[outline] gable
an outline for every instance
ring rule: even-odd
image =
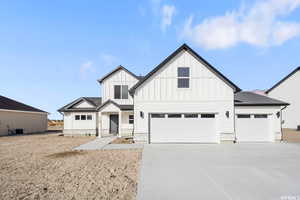
[[[105,75],[105,76],[98,80],[99,83],[101,83],[107,79],[111,78],[113,76],[117,73],[121,71],[125,72],[128,76],[129,75],[136,80],[139,80],[139,77],[134,74],[122,66],[121,65],[119,66],[115,69],[109,73]]]
[[[110,101],[106,102],[99,110],[99,111],[104,112],[119,112],[120,110],[120,108],[114,103]]]
[[[81,100],[81,101],[72,106],[71,108],[93,108],[96,107],[92,105],[86,101],[85,100]]]
[[[293,91],[295,90],[298,84],[299,86],[300,80],[300,67],[298,67],[288,75],[281,80],[268,90],[265,92],[268,94],[273,92],[277,92],[277,90],[282,90],[289,89]]]
[[[235,92],[241,91],[241,89],[232,82],[217,70],[205,60],[189,47],[188,45],[184,44],[180,47],[155,68],[150,72],[141,80],[135,85],[131,88],[130,93],[133,94],[134,94],[135,90],[145,83],[146,81],[158,72],[162,68],[175,57],[184,51],[190,52],[189,53],[204,66],[213,73],[221,80],[226,84],[231,87],[234,91]]]
[[[189,51],[183,50],[176,55],[172,58],[166,63],[157,70],[152,76],[145,80],[143,84],[138,87],[135,92],[135,99],[138,101],[203,101],[227,100],[229,101],[233,100],[233,96],[234,90],[231,86],[225,83],[216,73],[209,69],[208,69],[206,65],[201,62]],[[179,67],[188,67],[190,71],[190,88],[177,88],[177,71]]]

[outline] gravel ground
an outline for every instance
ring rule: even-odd
[[[0,199],[104,199],[135,199],[137,187],[137,183],[139,163],[141,159],[141,150],[111,150],[89,151],[71,151],[72,148],[79,145],[94,139],[93,137],[65,137],[54,134],[46,135],[34,135],[22,136],[0,137]]]
[[[287,142],[295,143],[299,143],[300,141],[300,131],[298,131],[294,129],[283,129],[283,140]]]

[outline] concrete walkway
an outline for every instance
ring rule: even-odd
[[[105,148],[102,149],[108,149],[106,150],[111,149],[142,149],[144,146],[144,144],[109,144],[103,147]]]
[[[217,200],[221,199],[228,200],[251,200],[300,199],[300,174],[299,170],[300,162],[300,144],[286,144],[270,143],[268,144],[261,144],[203,145],[146,145],[144,146],[137,197],[138,200],[183,200],[181,199],[196,200],[202,199]]]
[[[116,136],[113,136],[111,137],[97,138],[94,140],[87,143],[81,145],[73,149],[76,150],[99,150],[103,149],[103,148],[115,139],[116,139]]]

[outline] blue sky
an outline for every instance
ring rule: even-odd
[[[0,11],[0,67],[1,71],[0,86],[0,94],[42,109],[51,113],[49,118],[54,119],[62,118],[56,110],[71,101],[82,96],[100,96],[100,85],[95,81],[121,64],[138,75],[147,73],[183,43],[187,43],[191,47],[226,76],[244,90],[263,89],[269,88],[295,68],[300,65],[299,49],[300,45],[300,0],[261,0],[255,1],[245,0],[175,1],[153,0],[142,1],[134,0],[124,1],[72,0],[34,1],[11,1],[1,2]]]

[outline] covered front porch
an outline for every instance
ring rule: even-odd
[[[133,105],[120,105],[112,101],[107,101],[99,110],[99,127],[98,125],[99,131],[99,137],[105,137],[115,135],[119,137],[132,137],[133,135],[133,125],[134,121],[133,112]]]

